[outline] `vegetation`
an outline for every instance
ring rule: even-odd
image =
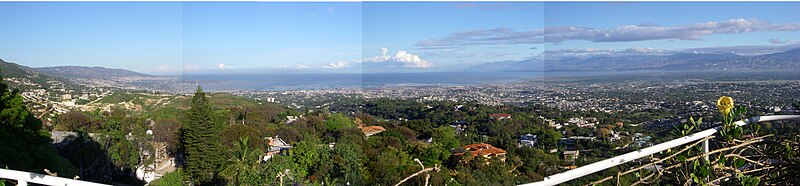
[[[70,177],[77,175],[78,171],[65,159],[59,156],[55,148],[50,145],[50,132],[44,129],[41,121],[34,117],[26,107],[22,97],[17,90],[9,90],[9,88],[4,82],[0,81],[0,148],[3,152],[0,155],[0,167],[19,170],[41,173],[45,173],[45,169],[58,173],[59,176]]]
[[[190,176],[193,182],[200,183],[209,183],[215,178],[217,167],[223,162],[223,151],[220,139],[220,133],[222,129],[222,125],[219,119],[215,116],[206,96],[199,86],[192,100],[192,106],[187,112],[185,125],[181,135],[182,145],[185,149],[184,154],[186,158],[186,163],[185,170]]]
[[[653,136],[653,143],[696,132],[710,126],[703,123],[721,123],[723,131],[712,145],[717,149],[745,144],[756,145],[758,150],[732,150],[712,155],[711,161],[705,161],[698,147],[687,147],[688,150],[675,149],[653,157],[664,158],[664,166],[677,165],[668,177],[646,169],[631,170],[648,163],[643,161],[613,168],[567,183],[580,185],[604,179],[604,184],[677,183],[703,184],[710,183],[745,185],[769,183],[796,183],[798,146],[797,127],[769,122],[741,128],[729,123],[749,116],[743,107],[731,107],[729,112],[721,117],[704,117],[673,129],[648,128],[616,124],[652,120],[672,113],[659,111],[615,114],[564,111],[533,103],[501,106],[488,106],[475,103],[435,102],[383,99],[336,103],[325,112],[302,111],[267,103],[263,104],[226,94],[205,94],[199,86],[193,97],[169,97],[170,102],[135,110],[118,107],[88,112],[74,111],[59,115],[53,124],[55,129],[77,132],[57,151],[49,146],[49,137],[35,118],[25,120],[24,105],[12,96],[4,96],[2,118],[13,118],[3,123],[2,137],[4,148],[29,153],[37,149],[13,146],[5,142],[21,139],[42,139],[41,146],[50,148],[51,160],[62,159],[60,164],[14,165],[25,162],[0,162],[12,168],[37,172],[45,168],[58,171],[60,176],[79,175],[82,179],[107,183],[117,182],[142,166],[152,164],[156,159],[145,155],[155,151],[154,143],[163,145],[167,155],[178,158],[178,170],[150,183],[154,185],[275,185],[287,184],[312,185],[320,184],[349,185],[393,185],[404,180],[404,185],[514,185],[542,180],[546,176],[565,171],[572,166],[581,166],[644,147],[634,144],[634,134]],[[455,155],[464,145],[488,143],[507,152],[503,158],[486,158],[469,154]],[[263,157],[270,148],[266,139],[278,137],[293,147],[264,161]],[[549,126],[548,119],[560,123],[568,122],[570,118],[592,118],[597,121],[595,127],[564,126],[559,129]],[[357,126],[382,126],[386,131],[367,137]],[[537,134],[537,143],[532,146],[520,145],[519,138],[526,134]],[[574,160],[562,157],[562,153],[569,150],[581,150],[581,157]],[[131,94],[128,102],[152,103],[152,99]],[[764,166],[755,164],[767,158],[789,163]],[[512,119],[500,119],[489,116],[496,113],[510,114]],[[298,120],[286,124],[286,116],[301,116]],[[606,178],[621,172],[631,172],[613,180]],[[569,137],[586,137],[593,140],[574,140]],[[36,151],[39,159],[47,153]],[[3,95],[13,95],[15,91],[6,91]],[[789,133],[776,135],[777,130]],[[752,156],[765,157],[753,160]]]

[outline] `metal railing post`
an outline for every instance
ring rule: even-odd
[[[704,154],[707,154],[709,151],[709,139],[707,139],[703,141],[703,144]],[[709,162],[709,156],[707,155],[705,155],[704,158],[706,161],[707,162]]]

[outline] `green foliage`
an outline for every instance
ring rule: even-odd
[[[299,174],[292,170],[298,170],[291,157],[285,156],[276,156],[261,164],[263,167],[261,175],[264,176],[265,185],[278,185],[282,184],[277,182],[281,179],[276,178],[280,175],[284,175],[284,184],[293,182],[299,180],[293,180],[290,178],[299,179],[303,179],[297,175]]]
[[[308,138],[310,139],[305,139],[297,143],[293,144],[293,148],[289,151],[289,155],[291,158],[295,166],[293,171],[299,177],[305,177],[321,171],[322,168],[325,168],[322,163],[329,163],[330,154],[326,145],[321,145],[318,139]]]
[[[241,139],[248,139],[249,149],[254,150],[262,149],[265,144],[265,140],[261,136],[258,130],[251,126],[239,124],[232,125],[226,126],[221,135],[222,144],[226,147],[231,148],[237,148]]]
[[[221,169],[219,174],[229,180],[229,183],[236,185],[261,185],[263,181],[259,173],[255,168],[259,160],[260,151],[251,149],[248,143],[248,137],[240,138],[240,139],[232,153],[233,156],[231,157],[221,165]]]
[[[723,126],[720,132],[720,136],[725,140],[729,142],[740,137],[743,133],[743,130],[741,126],[735,124],[735,120],[736,121],[747,119],[746,116],[746,108],[742,106],[734,108],[728,115],[723,115]]]
[[[371,158],[368,166],[372,169],[368,171],[370,175],[368,185],[374,185],[379,184],[388,185],[396,183],[405,177],[419,170],[419,165],[416,165],[410,155],[403,151],[392,147],[382,150],[378,156]]]
[[[740,174],[737,174],[737,180],[738,180],[740,185],[743,186],[758,186],[760,182],[760,178],[758,177]]]
[[[332,160],[334,164],[333,173],[331,176],[339,178],[343,178],[342,182],[343,181],[352,185],[363,185],[364,178],[363,169],[363,165],[362,161],[364,157],[361,147],[356,144],[349,142],[343,142],[335,145],[333,152]]]
[[[186,120],[182,136],[182,144],[185,149],[184,154],[186,158],[185,172],[191,176],[193,182],[200,183],[206,183],[210,181],[215,177],[217,168],[223,161],[223,151],[220,138],[221,124],[215,117],[205,94],[199,86],[192,100],[192,107],[187,111]]]
[[[675,134],[679,136],[685,136],[689,134],[696,129],[700,128],[699,127],[702,123],[702,118],[697,119],[699,120],[694,120],[693,116],[689,118],[690,123],[686,123],[682,125],[675,125]]]
[[[450,149],[460,147],[460,142],[456,135],[456,132],[454,128],[447,126],[443,126],[445,127],[441,127],[434,129],[433,137],[434,141],[434,142],[439,144],[444,148],[449,150]]]
[[[178,168],[176,171],[170,172],[165,174],[160,178],[149,183],[149,185],[160,186],[172,186],[187,185],[187,181],[188,179],[184,174],[182,169]]]
[[[96,121],[92,118],[84,113],[79,111],[71,111],[60,115],[59,114],[57,122],[55,125],[56,129],[60,130],[69,131],[76,131],[81,130],[91,132],[99,131],[101,129],[101,125]]]
[[[26,108],[22,98],[16,90],[10,91],[5,83],[0,82],[0,148],[3,151],[0,155],[0,167],[6,167],[10,169],[42,173],[44,169],[48,169],[52,172],[57,172],[60,176],[71,177],[77,174],[76,168],[72,166],[63,158],[58,156],[55,148],[50,145],[50,133],[42,127],[42,122],[38,119]]]
[[[338,131],[345,128],[352,128],[356,127],[352,120],[348,117],[342,114],[338,113],[336,114],[332,114],[326,119],[325,124],[327,130],[330,131]]]

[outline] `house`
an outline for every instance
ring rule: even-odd
[[[491,113],[490,118],[498,120],[509,119],[509,120],[511,119],[511,115],[510,114],[500,113],[495,113],[497,114],[492,114]]]
[[[368,126],[364,127],[359,127],[362,131],[366,137],[368,137],[379,133],[384,131],[386,130],[382,127],[380,126]]]
[[[449,125],[449,126],[455,129],[456,134],[460,134],[462,132],[466,129],[466,125],[460,124],[453,124]]]
[[[581,152],[576,150],[574,151],[564,151],[563,154],[565,160],[569,160],[573,161],[579,158],[580,153]]]
[[[530,134],[526,134],[521,136],[520,135],[518,147],[524,147],[522,146],[529,147],[535,147],[535,146],[538,141],[537,135]]]
[[[267,138],[268,142],[267,152],[265,154],[262,158],[263,161],[266,161],[272,158],[273,156],[282,154],[292,148],[293,147],[281,139],[277,136],[274,137],[269,137]]]
[[[286,116],[286,120],[285,124],[289,124],[295,121],[301,117],[303,116],[301,115],[302,116],[297,117],[299,116]]]
[[[505,156],[507,152],[503,149],[497,148],[489,144],[481,143],[477,144],[473,144],[465,146],[452,155],[458,157],[462,157],[468,153],[474,156],[480,156],[489,159],[494,158],[498,158],[502,161],[505,161]]]
[[[364,126],[363,122],[358,118],[357,119],[356,117],[355,122],[360,130],[361,129],[365,136],[368,137],[379,133],[385,131],[385,128],[381,126]]]

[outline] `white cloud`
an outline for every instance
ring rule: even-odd
[[[323,68],[339,69],[344,68],[350,65],[349,64],[349,63],[344,61],[340,61],[338,62],[331,63],[322,67],[325,67]]]
[[[414,68],[429,68],[433,66],[433,64],[427,61],[422,59],[417,55],[412,54],[405,51],[397,51],[394,56],[390,56],[388,48],[381,48],[382,55],[370,58],[363,59],[362,62],[367,63],[397,63],[403,66],[401,67]]]
[[[217,69],[222,70],[226,68],[226,65],[224,63],[220,63],[217,65]]]
[[[308,68],[308,66],[301,64],[296,64],[295,67],[297,69],[303,69]]]
[[[327,7],[329,8],[326,8],[326,11],[331,13],[334,12],[335,12],[335,8],[331,7]]]

